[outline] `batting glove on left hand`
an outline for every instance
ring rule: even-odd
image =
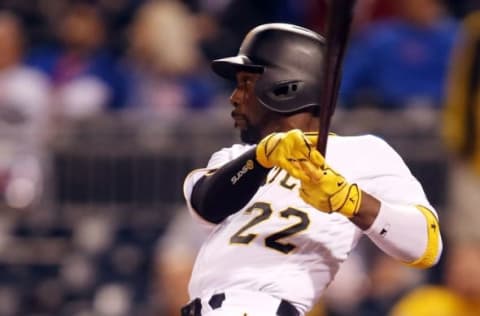
[[[285,170],[291,175],[301,180],[308,180],[308,176],[300,169],[298,163],[310,159],[310,155],[314,147],[312,141],[307,138],[301,130],[296,129],[283,133],[273,133],[267,136],[258,143],[256,150],[256,159],[263,167],[270,168],[277,166]]]

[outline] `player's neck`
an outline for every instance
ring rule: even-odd
[[[299,129],[306,132],[313,131],[318,131],[318,126],[319,122],[317,117],[314,117],[311,113],[305,112],[301,112],[287,117],[283,120],[280,121],[282,131],[285,131],[293,129]]]

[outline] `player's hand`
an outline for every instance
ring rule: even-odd
[[[300,167],[299,162],[308,161],[314,147],[311,141],[298,129],[294,129],[285,133],[273,133],[267,136],[258,143],[256,150],[256,159],[263,167],[270,168],[277,166],[285,170],[293,176],[301,180],[310,180]]]
[[[298,173],[304,173],[303,180],[301,178],[300,196],[303,200],[317,209],[329,213],[334,212],[338,212],[350,218],[357,214],[361,204],[362,192],[357,185],[348,183],[344,177],[332,169],[327,165],[323,156],[315,149],[313,149],[310,160],[299,163],[301,169]]]

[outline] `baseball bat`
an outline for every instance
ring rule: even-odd
[[[319,128],[317,148],[325,157],[326,153],[326,147],[330,125],[331,118],[335,110],[341,78],[341,71],[343,59],[347,44],[353,15],[353,10],[356,0],[330,0],[326,22],[326,48],[320,101],[319,124]]]

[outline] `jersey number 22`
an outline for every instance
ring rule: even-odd
[[[294,250],[297,247],[291,243],[280,242],[279,240],[292,236],[308,228],[310,221],[308,214],[299,210],[290,207],[278,213],[282,217],[288,219],[292,217],[299,219],[295,224],[287,227],[279,231],[269,235],[265,239],[265,246],[287,254]],[[273,212],[269,203],[262,202],[257,202],[245,211],[248,214],[252,214],[254,210],[258,210],[261,212],[239,230],[229,239],[232,244],[248,244],[256,238],[259,234],[250,233],[246,233],[247,230],[260,223],[269,219]]]

